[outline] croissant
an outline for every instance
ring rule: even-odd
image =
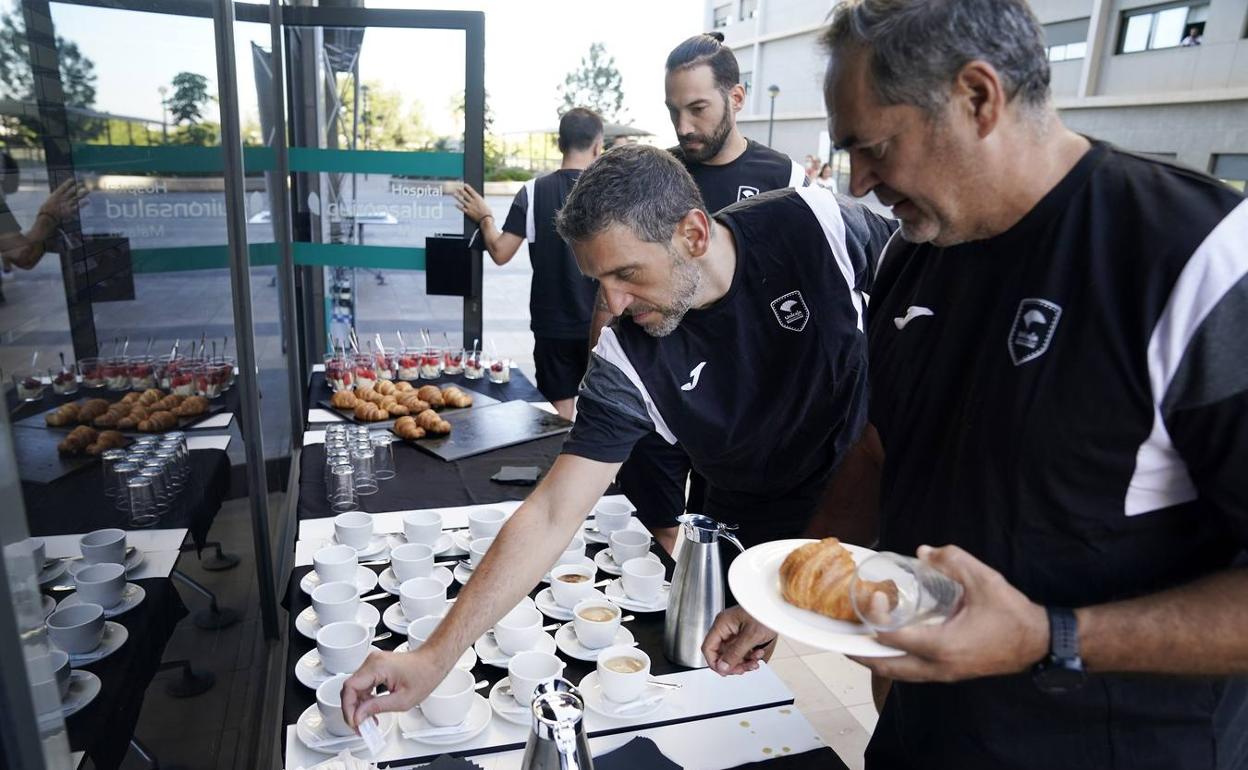
[[[122,404],[132,404],[142,398],[142,394],[135,392],[129,392],[117,403]]]
[[[430,408],[429,404],[418,397],[415,392],[406,392],[397,397],[397,402],[408,409],[410,413],[417,414]]]
[[[374,387],[375,391],[384,396],[393,395],[396,391],[396,386],[391,380],[381,379]]]
[[[472,397],[456,386],[448,386],[442,390],[441,394],[446,406],[458,408],[462,408],[471,406],[473,402]]]
[[[138,399],[139,403],[146,405],[153,404],[160,400],[164,397],[164,393],[158,389],[148,389],[143,392]]]
[[[442,392],[437,386],[431,385],[421,386],[416,392],[420,399],[429,403],[432,407],[436,408],[444,406],[444,401]]]
[[[120,418],[117,422],[115,427],[119,430],[135,430],[141,422],[149,417],[148,413],[144,410],[136,410],[139,414],[133,413]]]
[[[354,409],[358,405],[359,401],[351,391],[343,390],[334,393],[330,400],[332,406],[339,409]]]
[[[180,395],[169,395],[150,405],[149,411],[168,411],[173,410],[180,406],[187,398]]]
[[[438,435],[445,435],[451,433],[451,424],[444,419],[431,409],[422,412],[415,416],[417,425],[425,430],[427,434]]]
[[[177,425],[177,418],[172,412],[166,411],[160,411],[152,414],[146,419],[138,423],[138,430],[142,432],[149,433],[161,432],[171,429]]]
[[[391,403],[383,407],[391,417],[396,417],[410,415],[411,410],[407,407],[397,403]]]
[[[426,431],[421,427],[416,424],[415,418],[408,416],[398,418],[394,425],[394,432],[400,437],[406,440],[414,440],[422,438],[426,435]]]
[[[850,596],[850,585],[855,569],[855,563],[849,551],[842,546],[837,538],[826,538],[820,541],[803,545],[789,554],[780,567],[780,579],[783,598],[791,604],[841,621],[860,622],[853,608]],[[896,606],[898,600],[896,584],[890,580],[879,582],[863,581],[859,587],[869,593],[882,592],[889,597],[890,607]]]
[[[357,397],[374,404],[379,404],[386,398],[374,388],[358,392],[357,393]]]
[[[97,417],[106,413],[111,405],[104,399],[95,399],[89,399],[81,403],[77,418],[80,423],[87,424]]]
[[[128,410],[124,412],[119,412],[111,408],[104,413],[93,419],[92,424],[98,428],[112,428],[116,427],[119,420],[128,413]]]
[[[125,443],[125,438],[123,434],[117,431],[107,430],[99,433],[96,441],[86,447],[87,454],[94,456],[101,454],[106,450],[123,447]]]
[[[371,422],[386,420],[390,417],[388,412],[375,404],[367,402],[361,402],[354,410],[355,419]]]
[[[81,453],[84,449],[97,440],[98,434],[93,428],[86,426],[77,426],[57,446],[58,453],[72,455]]]
[[[415,390],[414,386],[410,382],[404,381],[393,382],[396,393],[402,393]]]
[[[202,396],[192,396],[187,398],[171,410],[176,417],[194,417],[205,413],[209,407],[209,403],[208,399]]]
[[[61,406],[54,411],[50,412],[45,415],[45,421],[48,426],[59,427],[79,422],[79,416],[81,408],[79,403],[68,403]]]

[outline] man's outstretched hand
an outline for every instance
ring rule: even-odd
[[[446,675],[426,655],[418,651],[405,653],[371,652],[361,667],[345,681],[341,695],[342,708],[347,724],[358,731],[358,725],[374,715],[384,712],[408,710],[421,703]],[[374,690],[383,685],[389,692],[375,696]]]
[[[722,675],[736,675],[756,670],[760,661],[769,659],[775,647],[778,636],[774,631],[759,623],[738,606],[722,611],[717,617],[702,646],[702,651],[711,669]]]

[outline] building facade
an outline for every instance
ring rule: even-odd
[[[1186,0],[1160,3],[1155,0],[1030,0],[1044,28],[1052,73],[1052,94],[1067,126],[1130,150],[1167,158],[1225,179],[1242,190],[1248,180],[1248,0]],[[825,0],[705,0],[705,28],[720,30],[738,57],[748,99],[738,121],[746,136],[766,142],[770,131],[774,147],[798,159],[812,153],[828,160],[830,152],[821,86],[825,60],[817,39],[833,4]],[[769,91],[771,86],[779,88],[773,99]]]

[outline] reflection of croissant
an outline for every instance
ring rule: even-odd
[[[444,402],[442,392],[437,386],[431,385],[427,385],[419,388],[416,392],[417,396],[422,400],[428,402],[433,408],[439,408],[443,406]]]
[[[442,390],[441,394],[447,407],[462,408],[472,406],[473,401],[471,396],[456,386],[448,386]]]
[[[80,426],[73,429],[57,446],[58,452],[62,454],[71,455],[79,454],[96,441],[99,435],[93,428],[86,426]]]
[[[425,430],[416,424],[415,418],[408,416],[398,418],[394,425],[394,432],[400,437],[406,440],[414,440],[422,438],[426,435]]]
[[[818,542],[806,544],[796,549],[787,556],[780,568],[781,589],[785,600],[797,606],[838,620],[859,622],[850,599],[850,584],[854,575],[855,563],[851,554],[836,538],[827,538]],[[890,608],[897,605],[897,587],[892,580],[879,582],[864,581],[861,588],[870,593],[881,592],[888,596]]]
[[[417,425],[425,430],[428,434],[437,435],[443,435],[451,433],[451,424],[430,409],[422,412],[415,416]]]
[[[87,454],[95,456],[101,454],[106,450],[123,447],[125,443],[125,437],[118,431],[107,430],[99,433],[97,440],[86,447]]]

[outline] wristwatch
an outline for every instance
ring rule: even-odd
[[[1086,682],[1086,673],[1079,651],[1077,620],[1073,610],[1066,608],[1047,607],[1050,632],[1049,654],[1033,667],[1033,681],[1041,691],[1055,695],[1070,693],[1079,690]]]

